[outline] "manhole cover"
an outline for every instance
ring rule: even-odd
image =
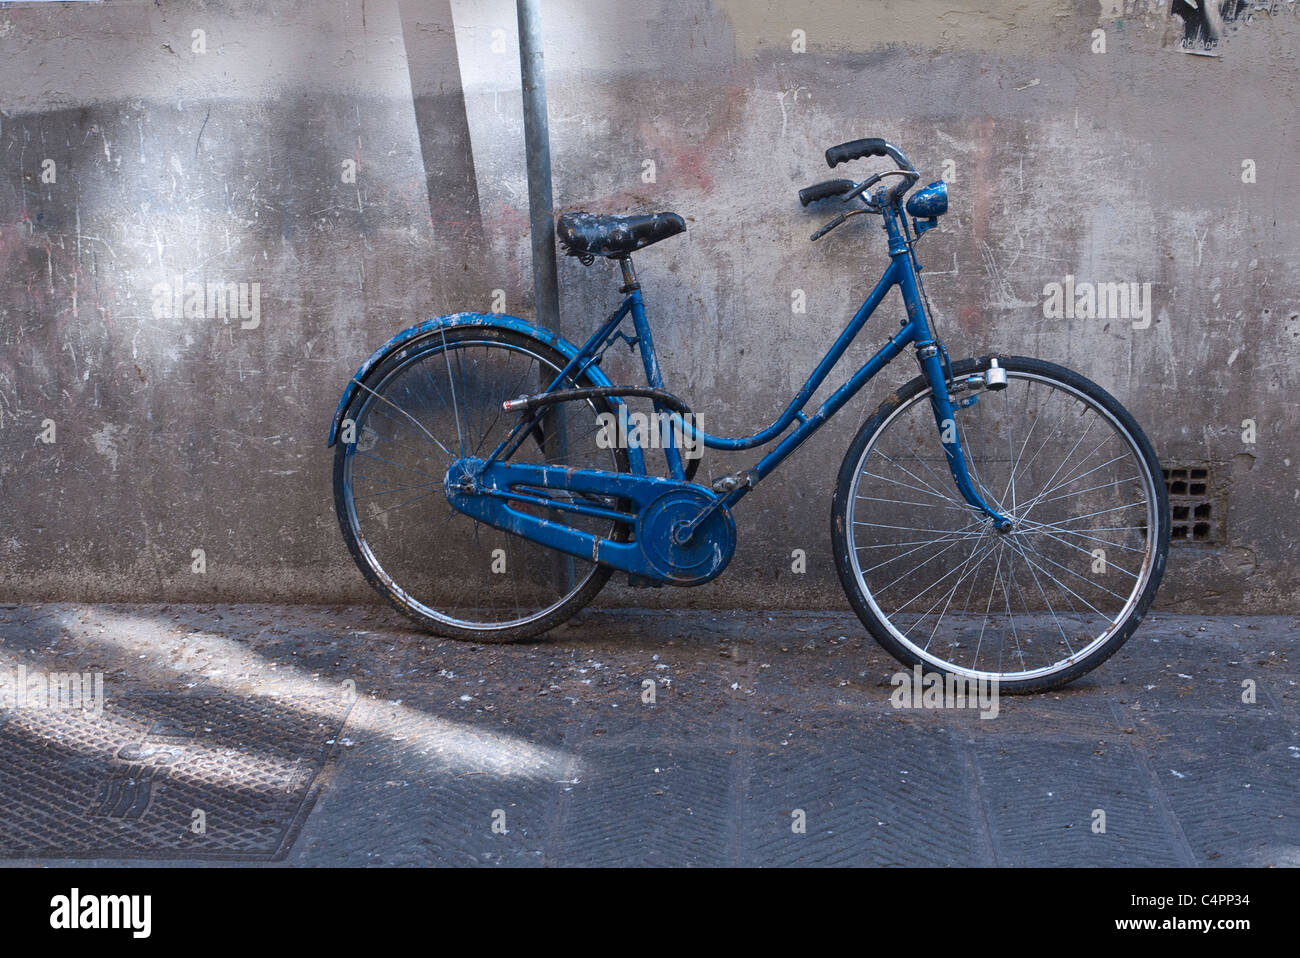
[[[98,718],[81,710],[32,708],[0,710],[0,858],[204,858],[274,860],[285,855],[316,798],[318,779],[351,708],[338,694],[240,697],[216,688],[176,694],[139,691],[113,695]]]

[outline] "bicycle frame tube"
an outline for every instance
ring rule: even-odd
[[[883,205],[884,228],[888,235],[890,263],[874,288],[789,404],[771,425],[747,437],[718,437],[685,422],[685,432],[711,449],[738,450],[756,447],[774,440],[798,420],[799,426],[745,473],[746,481],[722,498],[723,505],[733,506],[837,413],[863,386],[909,345],[916,346],[918,362],[932,390],[931,405],[949,467],[960,492],[971,505],[991,517],[999,528],[1009,528],[1010,522],[982,499],[971,480],[955,423],[953,406],[949,395],[940,346],[932,332],[923,303],[912,249],[908,239],[899,199]],[[548,393],[570,375],[575,377],[599,358],[626,317],[631,314],[648,386],[663,389],[663,382],[640,287],[633,287],[617,310],[589,338],[547,388]],[[899,330],[810,416],[803,410],[893,287],[898,286],[907,312]],[[684,475],[679,451],[671,444],[664,449],[671,475],[680,480]],[[505,440],[487,459],[508,458],[527,430],[518,430],[518,438]]]
[[[569,376],[576,379],[591,363],[596,362],[627,316],[631,314],[636,336],[635,343],[639,344],[647,385],[662,389],[663,383],[648,319],[639,287],[633,287],[620,306],[583,345],[543,392],[548,393],[555,389]],[[520,424],[487,458],[486,463],[509,458],[528,433]],[[685,477],[680,451],[670,443],[664,450],[670,473],[675,478],[681,480]],[[653,406],[658,414],[666,410],[658,401]],[[637,447],[638,458],[641,450]]]
[[[918,362],[932,389],[931,404],[943,448],[954,480],[966,501],[990,517],[999,528],[1009,528],[1010,522],[982,499],[971,481],[957,429],[938,343],[929,324],[922,298],[912,250],[901,225],[902,216],[896,201],[883,207],[891,264],[867,299],[782,417],[787,423],[796,416],[802,423],[747,472],[747,481],[728,494],[722,502],[729,507],[735,504],[847,403],[863,386],[910,344],[916,345]],[[897,284],[907,312],[901,331],[892,338],[821,405],[811,417],[802,416],[802,406],[840,358],[890,288]]]
[[[633,302],[630,295],[621,305],[583,345],[557,374],[543,392],[548,393],[556,389],[569,377],[576,379],[601,355],[602,348],[615,334],[624,319],[632,308]],[[508,459],[523,441],[532,427],[541,416],[540,411],[528,420],[519,422],[511,432],[486,458],[485,463],[489,464],[500,459]],[[643,457],[640,447],[634,445],[628,450],[634,473],[644,473]]]
[[[640,288],[636,285],[628,295],[627,302],[630,306],[637,339],[639,345],[648,386],[655,388],[663,388],[663,383]],[[665,455],[670,473],[675,479],[683,479],[685,475],[680,454],[674,443],[668,443],[664,449]],[[664,413],[664,407],[656,400],[654,407],[656,413]]]
[[[834,343],[803,386],[774,423],[748,437],[721,437],[687,426],[691,433],[710,448],[738,450],[764,445],[782,433],[796,420],[806,422],[809,417],[802,415],[802,409],[827,377],[892,287],[900,282],[898,271],[911,268],[895,258],[861,307]],[[599,352],[628,314],[632,315],[648,386],[663,388],[662,378],[640,289],[631,291],[621,305],[587,341],[547,390],[554,388],[567,374],[577,375]],[[913,340],[910,335],[900,343],[899,350]],[[903,333],[910,333],[913,324],[905,322]],[[894,351],[876,369],[883,367],[898,351]]]

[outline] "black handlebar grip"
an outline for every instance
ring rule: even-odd
[[[888,155],[886,140],[879,138],[864,138],[834,146],[828,149],[825,154],[828,166],[833,168],[840,163],[871,156],[884,156]]]
[[[857,185],[854,181],[845,179],[838,179],[815,184],[799,191],[799,199],[802,206],[806,207],[812,203],[828,199],[840,197]]]

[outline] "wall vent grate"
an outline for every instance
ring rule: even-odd
[[[1171,517],[1171,544],[1214,546],[1223,542],[1222,524],[1226,509],[1209,463],[1172,465],[1162,470],[1168,491]]]

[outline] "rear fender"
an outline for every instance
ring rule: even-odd
[[[344,389],[330,427],[327,445],[332,447],[336,444],[343,422],[360,391],[360,386],[369,374],[395,353],[422,340],[435,336],[445,329],[477,326],[505,329],[527,335],[555,349],[568,360],[577,355],[579,347],[554,333],[509,315],[463,312],[432,318],[399,332],[375,351],[363,362]],[[613,385],[597,364],[587,367],[584,377],[592,387]],[[634,446],[628,449],[630,465],[634,474],[645,474],[644,458],[640,449]],[[625,405],[617,396],[608,399],[614,405]]]

